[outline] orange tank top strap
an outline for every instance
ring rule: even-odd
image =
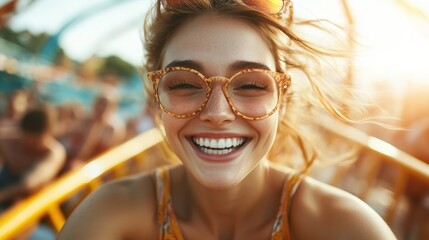
[[[291,211],[292,201],[296,191],[298,188],[303,176],[301,173],[291,173],[288,177],[286,183],[284,184],[283,191],[281,199],[281,204],[279,212],[273,229],[272,240],[291,240],[290,219],[290,215]]]
[[[158,224],[160,228],[159,233],[159,240],[183,240],[177,221],[172,208],[170,194],[170,183],[169,168],[165,167],[156,169],[155,174],[157,194],[158,203],[157,216],[158,220]]]

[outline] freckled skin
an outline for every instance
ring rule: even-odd
[[[204,185],[217,188],[222,188],[236,185],[246,177],[258,164],[271,147],[274,140],[278,122],[278,112],[266,119],[256,121],[246,120],[235,115],[230,108],[224,95],[219,86],[216,86],[204,110],[195,117],[182,119],[178,119],[165,113],[162,114],[163,123],[166,130],[168,143],[195,178]],[[174,61],[192,60],[200,64],[204,76],[223,76],[228,77],[234,74],[233,64],[238,61],[246,61],[264,64],[274,71],[275,67],[274,59],[267,45],[259,34],[248,24],[234,19],[212,16],[202,16],[193,21],[189,22],[179,28],[167,46],[163,65],[165,66]],[[203,133],[233,133],[252,138],[237,160],[224,164],[210,164],[198,158],[187,137]]]

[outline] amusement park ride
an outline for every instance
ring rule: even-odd
[[[86,165],[63,176],[39,192],[22,201],[8,211],[0,215],[0,239],[12,239],[20,233],[36,223],[42,218],[47,219],[55,231],[59,231],[67,218],[68,213],[63,211],[61,205],[79,191],[91,192],[101,185],[104,181],[130,174],[136,169],[130,169],[131,165],[143,170],[148,154],[152,154],[154,147],[166,154],[172,154],[166,149],[161,130],[157,129],[152,129],[132,139],[127,142],[96,157]],[[320,127],[325,129],[336,138],[355,146],[367,155],[363,169],[358,180],[358,189],[346,189],[371,204],[370,192],[377,179],[382,168],[386,165],[397,170],[398,176],[386,190],[389,204],[381,207],[379,213],[390,225],[392,229],[401,228],[396,220],[401,210],[401,200],[406,193],[407,180],[414,178],[429,187],[429,165],[404,152],[390,144],[345,124],[328,120],[320,123]],[[100,4],[81,12],[65,24],[45,42],[37,57],[43,59],[47,62],[53,62],[58,49],[61,36],[72,27],[105,10],[134,0],[107,0]],[[7,0],[0,2],[0,29],[6,26],[13,17],[31,8],[34,3],[41,0]],[[6,73],[10,75],[27,75],[38,70],[37,66],[23,68],[20,61],[0,52],[0,73]],[[347,165],[340,165],[332,168],[332,173],[326,181],[332,185],[347,188],[341,184],[346,181],[351,170],[359,166],[355,162]],[[345,17],[350,49],[354,49],[355,20],[346,0],[338,0]],[[406,0],[391,0],[409,12],[413,12],[415,16],[424,21],[429,23],[429,18],[426,12],[421,11]],[[347,76],[345,80],[346,84],[353,85],[354,78],[353,65],[353,59],[350,57]],[[49,72],[43,78],[48,80],[51,76]]]

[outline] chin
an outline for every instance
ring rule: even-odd
[[[212,172],[210,173],[202,173],[202,176],[197,176],[197,181],[202,185],[207,188],[214,189],[226,189],[231,188],[237,185],[242,181],[238,178],[237,174],[228,174],[223,172],[221,173]]]

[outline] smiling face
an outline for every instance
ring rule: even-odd
[[[238,184],[256,168],[272,146],[276,134],[278,122],[278,112],[262,120],[246,120],[234,114],[229,105],[222,91],[222,83],[213,83],[213,90],[211,96],[203,110],[195,116],[181,119],[174,117],[163,112],[161,117],[165,128],[168,143],[194,177],[204,186],[212,188],[227,188]],[[230,77],[240,70],[251,68],[268,69],[275,72],[275,65],[274,58],[267,44],[256,30],[250,25],[244,21],[230,17],[210,15],[202,15],[185,22],[174,34],[166,46],[162,67],[178,66],[192,68],[199,71],[207,77],[217,76]]]

